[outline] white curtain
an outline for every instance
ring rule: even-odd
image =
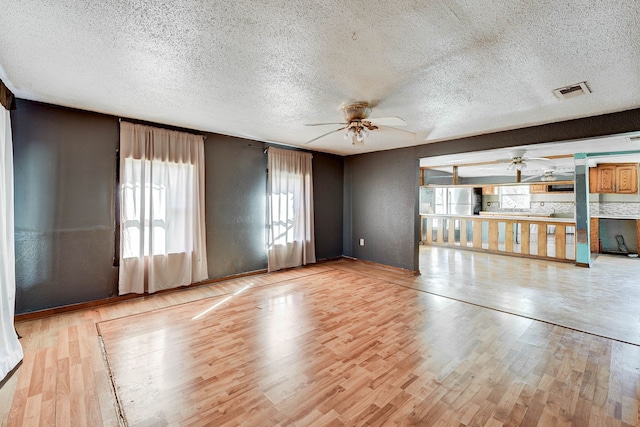
[[[15,292],[15,260],[14,237],[14,200],[13,177],[13,161],[12,138],[9,111],[0,106],[0,382],[23,359],[23,352],[14,328]]]
[[[191,284],[208,278],[206,252],[204,187],[204,138],[200,136],[130,123],[122,121],[120,137],[121,235],[119,281],[119,294],[152,292]]]
[[[312,165],[312,154],[298,151],[278,149],[270,147],[268,152],[269,194],[268,265],[269,271],[315,263],[314,221],[313,200]]]

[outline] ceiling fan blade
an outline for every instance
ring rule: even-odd
[[[434,129],[435,128],[428,128],[430,129],[421,130],[417,131],[416,136],[417,139],[421,141],[426,141]]]
[[[504,163],[509,164],[511,163],[513,159],[511,158],[501,158],[503,159],[498,159],[492,162],[499,163]]]
[[[308,144],[309,144],[315,141],[331,134],[334,133],[338,132],[347,128],[349,126],[346,126],[339,129],[331,131],[319,136],[304,143],[305,145]]]
[[[538,158],[524,158],[525,162],[529,162],[533,163],[544,164],[551,166],[555,166],[555,162],[549,159],[540,157]]]
[[[410,131],[406,130],[397,128],[392,126],[383,125],[379,125],[380,128],[385,129],[390,129],[402,132],[412,134],[415,138],[416,134],[417,133]]]
[[[331,125],[347,125],[347,123],[341,122],[337,122],[333,123],[318,123],[308,124],[304,124],[304,126],[314,126]]]
[[[532,161],[538,161],[554,163],[552,160],[545,157],[531,157],[529,158],[525,158],[525,160]]]
[[[391,117],[384,117],[370,118],[366,120],[377,126],[406,126],[406,122],[402,118],[395,116]]]

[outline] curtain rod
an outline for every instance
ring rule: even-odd
[[[0,78],[0,104],[7,110],[16,110],[16,103],[14,94],[11,91],[4,83]]]
[[[307,153],[311,155],[312,159],[313,157],[313,152],[307,150],[301,147],[284,147],[286,148],[281,148],[279,149],[297,152]],[[266,154],[271,146],[266,146],[263,153]],[[274,146],[273,148],[274,148],[278,149],[279,148]]]
[[[170,131],[186,133],[192,135],[198,136],[202,136],[204,140],[207,140],[208,136],[204,134],[193,132],[183,128],[177,128],[181,130],[173,129],[170,125],[154,124],[150,124],[149,122],[132,119],[124,119],[124,121],[130,123],[143,126],[154,127],[156,128]],[[123,121],[123,117],[119,117],[117,122],[121,123]]]

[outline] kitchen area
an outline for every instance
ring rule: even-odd
[[[591,253],[605,253],[625,255],[631,257],[637,257],[639,252],[640,230],[640,199],[638,181],[638,163],[605,163],[595,165],[589,168],[589,189],[590,195],[589,202],[591,227]]]
[[[499,171],[506,169],[500,161],[487,162],[484,173],[477,174],[477,161],[474,176],[460,166],[445,168],[421,167],[419,200],[420,218],[420,244],[448,246],[522,257],[539,258],[564,262],[576,262],[576,209],[575,180],[572,169],[573,155],[540,157],[541,171],[528,171],[526,175],[516,168],[511,168],[508,175]],[[589,159],[588,178],[589,247],[592,254],[613,254],[633,258],[638,258],[640,235],[640,195],[638,189],[638,163],[634,159],[608,157]],[[536,159],[530,158],[527,166],[532,170]],[[551,168],[549,158],[559,167]]]
[[[533,193],[530,185],[496,185],[480,187],[453,186],[421,186],[420,193],[421,236],[422,244],[446,245],[527,257],[537,257],[566,261],[575,260],[575,222],[573,215],[574,204],[569,193],[544,195]]]

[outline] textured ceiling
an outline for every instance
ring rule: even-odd
[[[353,146],[337,132],[305,147],[343,155],[394,148],[635,108],[640,106],[640,10],[636,0],[598,1],[541,0],[537,2],[457,0],[416,1],[396,0],[332,0],[305,2],[240,0],[214,2],[186,0],[178,1],[0,0],[0,77],[18,97],[201,130],[297,146],[338,126],[307,127],[306,123],[343,121],[340,106],[351,101],[369,101],[374,107],[371,117],[401,116],[415,136],[392,130],[374,130],[363,146]],[[586,80],[592,94],[561,101],[553,95],[553,89]]]

